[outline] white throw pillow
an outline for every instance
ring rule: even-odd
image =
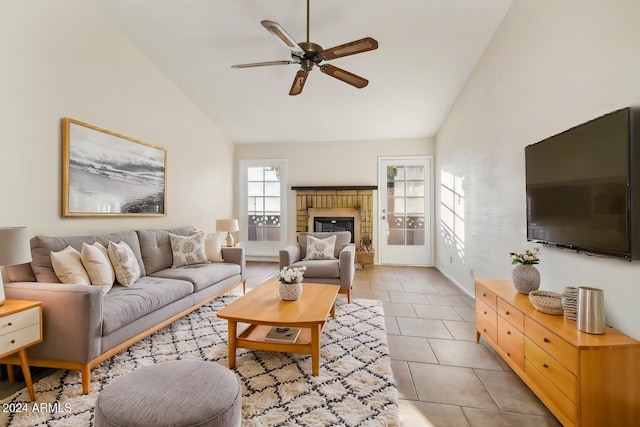
[[[208,261],[215,262],[223,262],[222,247],[225,242],[227,232],[217,231],[217,232],[213,232],[207,235],[205,239],[205,251]]]
[[[115,273],[108,255],[107,249],[99,243],[96,242],[91,245],[84,243],[81,253],[81,261],[90,279],[92,285],[100,286],[105,295],[112,287],[115,280]]]
[[[178,267],[195,264],[200,264],[208,262],[205,250],[205,236],[204,232],[199,232],[191,236],[181,236],[173,234],[169,234],[173,255],[173,263],[172,267]]]
[[[63,284],[84,284],[89,285],[91,284],[90,279],[81,261],[81,257],[80,252],[68,245],[65,249],[57,252],[50,252],[51,261],[55,273],[59,279]]]
[[[140,277],[141,273],[140,267],[132,249],[123,241],[116,243],[110,241],[107,249],[108,255],[114,270],[117,281],[124,286],[129,286],[135,282]]]
[[[319,239],[308,234],[307,239],[306,255],[304,260],[331,260],[336,259],[334,256],[334,252],[337,236],[335,235],[323,239]]]

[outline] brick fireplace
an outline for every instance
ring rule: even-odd
[[[373,212],[373,191],[378,189],[374,186],[340,187],[292,187],[296,192],[296,232],[313,231],[315,218],[354,218],[354,242],[359,250],[362,250],[360,241],[363,233],[367,233],[372,239],[373,235]]]

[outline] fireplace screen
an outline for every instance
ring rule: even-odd
[[[354,243],[354,217],[314,217],[314,232],[332,232],[347,231],[351,232],[351,242]]]

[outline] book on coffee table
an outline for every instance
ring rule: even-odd
[[[300,328],[294,328],[274,326],[265,336],[265,341],[279,342],[290,343],[294,343],[298,337],[300,333]]]

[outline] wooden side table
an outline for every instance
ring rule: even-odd
[[[7,299],[4,304],[0,306],[0,363],[5,363],[2,359],[17,352],[31,401],[35,401],[35,396],[26,353],[25,348],[43,341],[42,324],[42,303],[33,301]],[[15,381],[11,364],[7,364],[7,369],[9,380],[11,384]]]

